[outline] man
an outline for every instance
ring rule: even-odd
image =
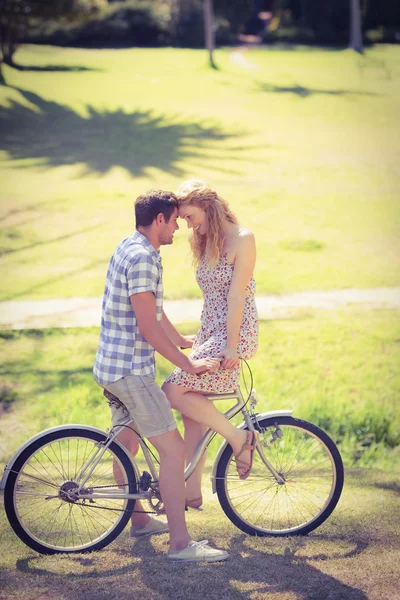
[[[118,245],[109,263],[103,300],[100,339],[94,367],[94,376],[98,384],[120,400],[132,417],[140,431],[156,447],[160,457],[160,470],[159,485],[168,522],[168,526],[160,520],[141,516],[141,521],[132,525],[131,535],[137,536],[170,531],[169,559],[177,561],[214,561],[225,560],[229,557],[225,551],[214,549],[201,542],[192,542],[185,521],[185,489],[184,474],[185,454],[184,443],[177,429],[168,399],[155,381],[155,350],[174,364],[193,374],[219,367],[219,359],[191,360],[177,348],[182,338],[164,314],[162,306],[163,300],[162,268],[159,246],[173,243],[174,232],[179,228],[177,222],[178,214],[177,199],[173,193],[160,191],[151,191],[137,199],[135,204],[136,232]],[[114,426],[120,416],[114,406]]]

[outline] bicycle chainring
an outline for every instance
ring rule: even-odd
[[[152,511],[153,511],[157,514],[165,514],[165,511],[161,496],[159,490],[157,489],[152,488],[152,494],[150,498],[148,500],[149,505]]]

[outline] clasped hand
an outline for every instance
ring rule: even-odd
[[[240,361],[237,351],[231,348],[226,348],[217,355],[223,359],[221,363],[221,368],[226,369],[235,369],[239,365]]]
[[[187,349],[192,348],[194,342],[196,337],[196,335],[182,335],[181,338],[181,342],[180,340],[179,347],[182,349]]]
[[[189,359],[191,364],[191,369],[186,371],[192,374],[199,374],[205,372],[214,371],[220,367],[221,362],[220,358],[204,358],[200,359]]]

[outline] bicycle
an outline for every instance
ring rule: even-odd
[[[137,429],[140,445],[149,470],[140,473],[137,465],[116,438],[123,427],[133,427],[134,421],[130,419],[106,432],[91,426],[66,425],[50,428],[31,438],[15,453],[6,467],[0,485],[0,490],[4,490],[4,505],[9,522],[15,533],[26,545],[42,554],[88,552],[100,550],[113,541],[124,529],[134,509],[136,499],[147,500],[153,513],[162,512],[162,500],[158,486],[157,459]],[[252,470],[247,480],[239,480],[231,447],[225,440],[216,456],[211,477],[213,489],[226,516],[242,531],[253,536],[286,536],[306,534],[320,526],[330,515],[339,501],[344,481],[343,465],[340,454],[334,442],[323,430],[309,422],[292,417],[292,410],[278,410],[259,414],[254,411],[257,402],[250,367],[250,391],[245,401],[240,387],[231,393],[208,395],[210,401],[237,400],[224,414],[230,420],[241,411],[243,418],[240,428],[259,432]],[[200,442],[195,456],[185,470],[185,481],[189,478],[206,448],[216,433],[209,429]]]

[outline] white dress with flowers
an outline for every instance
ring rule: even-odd
[[[233,275],[234,266],[223,256],[213,268],[208,269],[206,257],[200,263],[196,272],[196,278],[204,296],[204,304],[201,316],[201,325],[190,353],[190,358],[197,359],[209,357],[215,357],[226,348],[227,338],[227,320],[228,306],[227,299]],[[240,374],[240,366],[233,370],[222,369],[197,375],[188,374],[177,367],[166,381],[201,392],[210,393],[223,393],[237,388]],[[256,352],[258,343],[258,316],[254,297],[256,285],[253,277],[246,287],[246,295],[242,321],[240,329],[238,345],[238,356],[249,360]]]

